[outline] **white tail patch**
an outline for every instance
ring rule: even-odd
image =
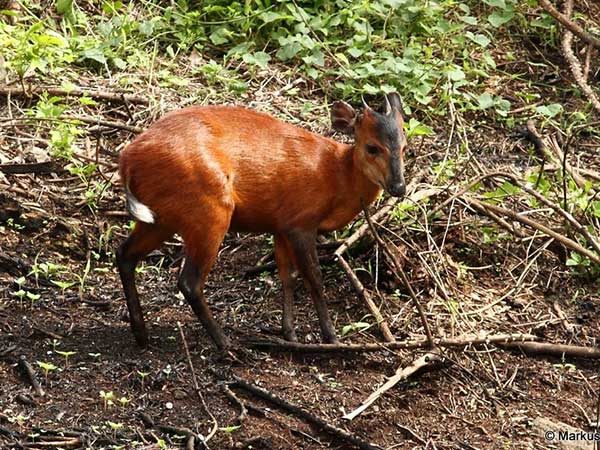
[[[130,214],[137,220],[142,222],[151,224],[155,222],[155,216],[152,210],[147,206],[142,203],[126,188],[127,208]]]

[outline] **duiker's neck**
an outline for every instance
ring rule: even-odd
[[[347,175],[347,185],[348,193],[354,198],[358,200],[362,200],[366,206],[373,202],[382,190],[380,186],[369,179],[360,166],[356,153],[355,144],[348,145],[344,145],[343,153],[345,172]]]

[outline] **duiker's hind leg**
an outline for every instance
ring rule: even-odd
[[[229,227],[231,212],[224,209],[217,211],[212,211],[208,218],[205,210],[198,215],[193,214],[192,217],[197,218],[198,222],[185,228],[187,233],[183,236],[186,248],[186,260],[177,285],[219,350],[226,350],[230,345],[230,341],[214,318],[207,304],[204,292],[204,286],[209,273],[216,259],[218,250]]]
[[[289,341],[297,342],[297,337],[295,332],[294,319],[294,290],[296,282],[295,268],[292,256],[292,252],[290,244],[286,237],[277,233],[274,237],[274,246],[275,258],[278,269],[279,276],[282,282],[283,300],[282,333],[285,339]]]
[[[135,283],[135,269],[140,260],[153,250],[159,247],[162,243],[173,235],[173,233],[155,224],[149,224],[137,221],[130,235],[117,250],[116,261],[123,287],[127,303],[131,328],[138,345],[145,347],[148,343],[148,336],[144,321],[142,312]]]

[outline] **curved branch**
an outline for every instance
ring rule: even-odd
[[[574,78],[577,84],[588,98],[596,110],[600,113],[600,101],[595,93],[585,80],[585,78],[579,61],[573,51],[572,47],[573,33],[570,28],[564,31],[562,42],[562,48],[563,54],[568,63]],[[567,17],[572,14],[573,0],[567,0],[565,7],[565,12]]]
[[[585,32],[585,30],[575,23],[571,21],[568,17],[561,13],[551,4],[549,0],[540,0],[539,3],[544,9],[546,11],[559,22],[569,30],[583,40],[593,46],[600,48],[600,40],[592,36]]]

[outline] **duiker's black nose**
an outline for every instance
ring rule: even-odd
[[[388,186],[388,190],[389,194],[395,197],[402,197],[405,195],[406,191],[406,187],[404,183],[394,183]]]

